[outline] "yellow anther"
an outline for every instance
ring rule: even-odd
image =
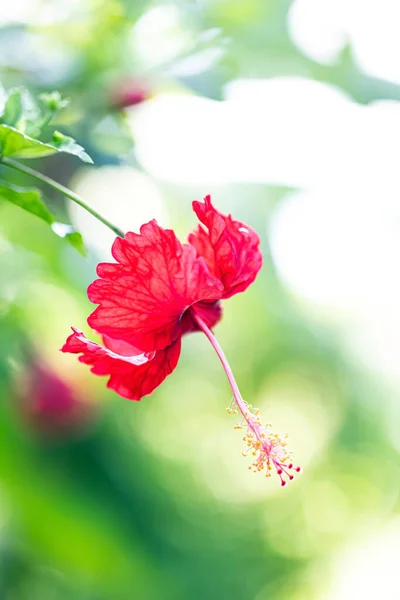
[[[245,449],[242,453],[243,458],[247,456],[251,453],[252,461],[248,466],[248,470],[255,472],[263,471],[268,479],[275,468],[282,479],[280,468],[284,465],[292,462],[291,453],[287,448],[287,434],[283,435],[270,430],[271,424],[262,425],[260,414],[260,408],[255,408],[252,410],[252,405],[248,404],[242,414],[244,418],[233,426],[234,430],[240,430],[245,429],[245,434],[241,436],[244,443]],[[239,413],[238,406],[232,403],[226,409],[229,414],[237,415]]]

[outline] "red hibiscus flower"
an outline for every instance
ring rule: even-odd
[[[228,363],[211,330],[221,318],[222,311],[220,301],[246,289],[255,279],[262,265],[259,236],[250,227],[218,212],[207,195],[203,202],[193,201],[193,209],[201,222],[196,231],[189,236],[189,244],[182,244],[171,230],[162,229],[154,219],[141,227],[140,234],[128,233],[122,238],[117,238],[111,249],[116,263],[100,263],[97,268],[98,277],[88,288],[88,298],[98,306],[88,318],[88,324],[102,336],[104,346],[90,341],[75,327],[61,351],[80,354],[79,360],[91,366],[92,372],[98,375],[109,375],[108,387],[127,399],[138,400],[150,393],[176,368],[180,353],[182,336],[190,332],[202,330],[211,342],[220,358],[233,391],[236,407],[233,412],[240,411],[247,426],[246,442],[258,459],[252,464],[255,470],[266,469],[267,476],[273,464],[284,483],[283,473],[292,467],[290,456],[281,438],[264,427],[242,398]],[[290,479],[294,476],[287,472]]]
[[[88,298],[99,305],[88,318],[89,325],[103,336],[104,347],[87,340],[76,328],[62,349],[64,352],[81,353],[80,361],[92,366],[92,371],[99,375],[110,375],[108,386],[126,399],[137,400],[150,393],[175,369],[180,355],[182,335],[200,329],[195,317],[200,317],[210,329],[221,319],[220,300],[246,289],[255,278],[262,265],[258,234],[242,223],[220,214],[213,206],[209,195],[204,202],[194,202],[193,207],[202,223],[189,237],[189,244],[182,244],[172,230],[162,229],[154,219],[141,227],[140,234],[127,233],[124,238],[117,238],[111,248],[115,263],[100,263],[97,268],[99,278],[88,287]]]

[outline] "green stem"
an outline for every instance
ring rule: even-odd
[[[86,203],[80,196],[66,187],[47,176],[17,161],[8,157],[4,157],[0,160],[3,164],[21,172],[27,174],[48,185],[70,199],[83,208],[115,233],[118,237],[124,237],[124,232],[110,222],[89,206]]]

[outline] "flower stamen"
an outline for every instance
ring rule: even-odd
[[[274,468],[281,481],[281,486],[287,485],[288,480],[291,481],[295,478],[293,471],[299,473],[301,468],[293,465],[292,458],[292,453],[287,447],[287,434],[279,434],[272,431],[270,423],[263,425],[260,418],[260,409],[251,409],[251,405],[242,400],[245,407],[245,417],[247,425],[247,430],[242,439],[246,445],[246,449],[241,453],[245,458],[251,453],[253,460],[248,468],[256,473],[265,470],[265,477],[269,479]],[[236,424],[233,429],[243,429],[242,425]]]
[[[241,430],[245,428],[246,432],[242,439],[245,443],[246,447],[241,455],[246,456],[250,453],[252,457],[252,463],[247,467],[254,472],[259,472],[265,470],[265,477],[269,478],[274,468],[279,477],[282,488],[295,478],[294,472],[300,473],[301,468],[292,464],[292,453],[287,447],[287,434],[280,434],[273,431],[270,423],[263,424],[260,415],[260,410],[247,403],[242,397],[230,366],[216,338],[201,318],[193,310],[193,316],[201,330],[205,333],[215,350],[223,366],[233,393],[233,398],[227,408],[227,413],[236,415],[240,412],[243,418],[241,422],[234,425],[234,430]]]

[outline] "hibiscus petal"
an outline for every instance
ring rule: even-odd
[[[194,248],[190,245],[180,243],[173,231],[161,228],[154,219],[141,227],[140,234],[127,233],[125,238],[116,238],[112,248],[112,253],[117,263],[113,264],[105,263],[99,264],[97,271],[101,279],[94,281],[88,288],[89,300],[99,305],[88,318],[89,325],[101,333],[130,343],[144,351],[159,350],[168,346],[181,334],[181,320],[185,310],[196,302],[204,300],[218,300],[222,293],[222,286],[220,281],[211,275],[203,258],[199,258]]]
[[[207,227],[208,232],[200,225],[194,233],[190,234],[189,241],[196,249],[199,256],[203,256],[212,274],[220,279],[224,286],[223,298],[228,298],[237,293],[245,290],[254,280],[262,265],[262,255],[259,249],[260,239],[256,232],[248,226],[218,212],[212,205],[210,196],[204,197],[204,202],[194,201],[193,208],[200,221]]]
[[[182,334],[201,330],[193,317],[192,311],[196,312],[206,325],[211,330],[222,317],[222,309],[220,301],[215,302],[199,302],[193,305],[191,310],[185,313],[182,319]]]
[[[129,365],[141,366],[152,359],[155,353],[144,353],[127,344],[125,346],[124,352],[114,352],[115,348],[110,343],[108,348],[100,345],[86,338],[82,332],[76,328],[72,327],[73,333],[68,338],[61,350],[64,352],[76,353],[85,352],[86,354],[78,359],[83,363],[93,365],[92,371],[96,374],[101,375],[106,374],[110,361],[119,360]],[[131,354],[126,351],[127,347],[131,348]],[[105,370],[103,373],[103,364]]]
[[[91,366],[91,371],[98,375],[110,375],[107,387],[112,389],[125,398],[138,401],[144,396],[150,394],[175,368],[179,358],[181,346],[181,339],[179,338],[169,347],[157,352],[137,354],[138,350],[126,343],[104,337],[104,342],[108,347],[104,347],[87,339],[79,330],[73,328],[73,333],[68,338],[61,351],[82,355],[79,358],[80,362]]]

